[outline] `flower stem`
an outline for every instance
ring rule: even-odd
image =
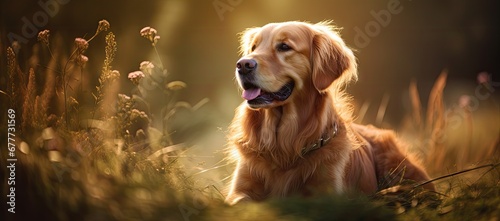
[[[158,50],[157,50],[156,46],[153,46],[154,49],[157,57],[160,63],[162,71],[163,69],[164,71],[164,66],[160,55],[159,54]]]

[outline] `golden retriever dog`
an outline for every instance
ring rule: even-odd
[[[242,58],[236,63],[236,79],[242,90],[242,96],[245,101],[237,108],[235,116],[229,128],[228,141],[229,148],[237,163],[226,201],[230,205],[242,201],[260,201],[272,197],[283,197],[293,195],[310,196],[315,194],[340,193],[347,191],[358,191],[368,194],[376,192],[383,186],[395,185],[401,180],[407,179],[419,182],[429,180],[428,175],[405,150],[392,131],[354,124],[348,97],[343,90],[348,82],[357,78],[357,69],[356,58],[340,37],[337,29],[326,22],[315,24],[294,21],[290,22],[268,24],[262,27],[248,29],[241,35],[241,50]],[[426,184],[426,188],[433,189],[433,184]]]

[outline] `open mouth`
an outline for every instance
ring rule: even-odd
[[[268,92],[263,90],[257,86],[253,84],[249,83],[245,83],[243,86],[244,92],[243,90],[242,97],[247,101],[250,106],[258,106],[270,104],[276,101],[285,101],[291,94],[293,90],[294,86],[294,82],[290,81],[289,83],[285,84],[282,88],[275,92]]]

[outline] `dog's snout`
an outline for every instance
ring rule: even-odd
[[[242,58],[237,62],[236,67],[239,74],[248,74],[255,70],[257,66],[257,62],[253,59]]]

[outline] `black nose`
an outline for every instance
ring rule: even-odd
[[[249,59],[243,58],[239,60],[236,65],[238,73],[241,74],[248,74],[255,70],[257,66],[257,62],[253,59]]]

